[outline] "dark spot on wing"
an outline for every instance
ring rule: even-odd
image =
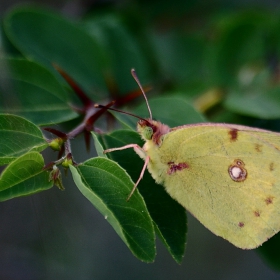
[[[274,166],[274,162],[271,162],[269,166],[269,170],[272,171],[273,171],[275,167]]]
[[[255,150],[258,152],[262,152],[262,145],[256,143],[255,146]]]
[[[260,211],[259,210],[255,210],[254,213],[255,217],[260,217]]]
[[[239,222],[238,225],[240,228],[244,227],[244,222]]]
[[[269,196],[265,199],[265,203],[268,205],[273,203],[273,198],[275,197]]]
[[[232,141],[236,141],[238,137],[238,129],[232,129],[228,132],[230,136],[230,140]]]
[[[170,175],[178,171],[180,171],[184,169],[189,168],[189,165],[186,163],[185,162],[176,164],[173,162],[168,162],[169,167],[167,171],[167,174]]]

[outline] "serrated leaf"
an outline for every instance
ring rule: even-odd
[[[157,229],[157,232],[160,238],[174,259],[179,263],[181,262],[185,251],[187,226],[186,210],[175,201],[167,194],[162,186],[156,184],[154,180],[146,169],[144,177],[140,182],[138,189],[143,196],[147,205],[147,207]],[[125,149],[127,150],[113,152],[107,155],[109,156],[120,164],[131,176],[135,183],[138,179],[144,163],[132,149]],[[143,144],[137,132],[126,130],[119,130],[107,135],[100,135],[99,137],[105,148],[120,147],[129,144],[137,144],[141,147]]]
[[[0,165],[4,165],[9,163],[13,161],[13,160],[31,150],[41,151],[48,147],[46,140],[45,140],[41,131],[36,125],[21,117],[7,114],[0,114]]]
[[[8,165],[1,175],[0,180],[0,201],[3,201],[17,197],[29,195],[34,194],[41,191],[46,190],[52,187],[52,182],[49,181],[49,175],[47,171],[43,170],[44,165],[44,161],[42,155],[37,152],[31,152],[23,155]]]
[[[33,7],[24,6],[15,8],[8,13],[4,19],[3,28],[6,36],[14,46],[26,57],[32,58],[42,63],[55,73],[51,63],[55,62],[65,71],[71,76],[88,92],[92,94],[97,94],[96,89],[106,92],[106,84],[104,79],[102,70],[105,60],[102,50],[92,37],[75,23],[53,12],[46,10]]]
[[[143,199],[137,191],[128,203],[126,199],[133,187],[133,183],[127,173],[119,166],[114,162],[105,158],[93,158],[76,167],[70,166],[71,173],[77,186],[84,196],[96,207],[112,226],[124,242],[136,257],[143,261],[148,262],[154,261],[155,255],[155,239],[153,225],[145,204]]]
[[[20,115],[39,125],[45,125],[67,121],[78,116],[78,114],[72,110],[68,103],[69,103],[69,98],[63,88],[56,79],[54,75],[42,66],[34,62],[23,59],[7,58],[0,58],[0,65],[1,69],[0,74],[0,79],[1,83],[0,90],[0,112],[11,113]]]

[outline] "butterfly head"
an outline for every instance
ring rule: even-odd
[[[168,126],[161,123],[160,122],[149,119],[140,119],[138,122],[137,126],[137,130],[143,140],[146,141],[152,140],[156,145],[160,146],[162,142],[163,136],[169,132],[171,130]]]

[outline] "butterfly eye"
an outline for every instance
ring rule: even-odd
[[[148,140],[152,139],[153,134],[153,130],[152,127],[146,126],[143,132],[143,137]]]

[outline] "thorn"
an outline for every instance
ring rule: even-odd
[[[82,89],[74,80],[71,76],[66,73],[58,64],[54,63],[53,62],[53,66],[65,80],[70,86],[74,91],[81,101],[85,107],[88,107],[93,104],[91,100]]]

